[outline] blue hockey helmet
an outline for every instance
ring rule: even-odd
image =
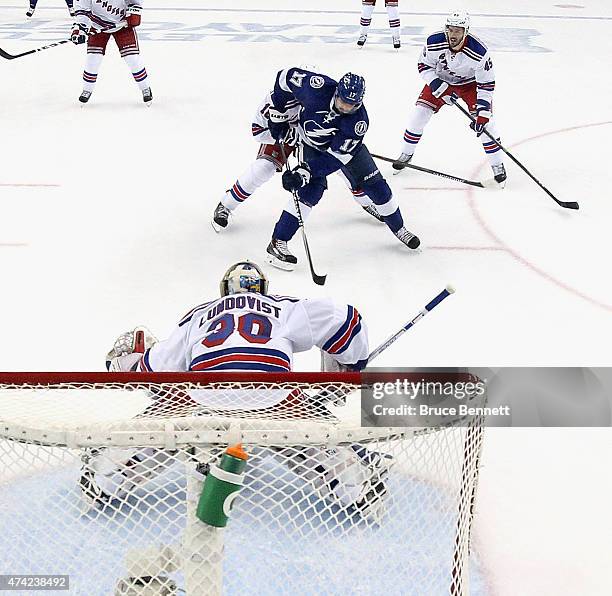
[[[365,93],[365,81],[363,77],[352,73],[346,73],[338,83],[335,96],[335,106],[341,113],[352,113],[356,111],[361,107]]]
[[[255,263],[248,261],[242,261],[234,264],[227,270],[220,283],[220,293],[222,297],[225,296],[238,293],[253,292],[266,294],[268,289],[268,280],[260,267]]]

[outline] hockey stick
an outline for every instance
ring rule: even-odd
[[[423,167],[408,163],[403,167],[409,168],[441,177],[472,186],[483,188],[492,186],[493,185],[478,181],[474,181],[465,179],[441,172],[440,172]],[[372,157],[388,162],[393,163],[397,160],[376,154],[371,154]]]
[[[17,54],[11,54],[0,48],[0,57],[11,60],[32,54],[65,44],[71,42],[71,39],[65,39],[58,42],[55,42],[41,47]],[[96,31],[96,33],[101,33],[106,32],[119,26],[124,26],[128,23],[122,21],[111,27],[108,27],[99,31]]]
[[[292,194],[294,200],[294,204],[297,214],[298,223],[301,230],[303,240],[312,278],[315,284],[320,285],[325,285],[327,275],[318,275],[314,270],[312,259],[307,239],[303,220],[299,203],[299,199],[296,191],[293,189]],[[287,156],[286,156],[283,143],[279,142],[282,158],[285,163],[286,171],[290,171]]]
[[[490,140],[496,143],[505,154],[517,165],[541,188],[559,205],[564,208],[578,210],[580,205],[576,201],[568,202],[562,201],[556,198],[529,170],[507,149],[496,139],[490,134],[486,127],[483,127],[483,131]],[[458,102],[458,97],[453,94],[450,97],[452,102],[472,123],[476,124],[476,119],[462,106]]]
[[[447,285],[445,289],[441,292],[433,299],[412,319],[408,322],[400,329],[381,344],[370,353],[368,360],[368,366],[372,360],[377,357],[390,346],[400,337],[413,326],[430,311],[451,294],[455,292],[454,288],[450,285]]]

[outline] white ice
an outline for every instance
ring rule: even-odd
[[[261,263],[273,226],[288,197],[277,178],[242,206],[226,232],[216,235],[208,222],[218,199],[254,157],[258,148],[250,136],[251,114],[282,66],[308,63],[335,77],[349,70],[365,75],[371,128],[365,139],[372,152],[397,155],[407,116],[422,85],[415,63],[425,35],[441,27],[443,15],[457,5],[447,0],[425,5],[400,0],[403,49],[392,50],[383,6],[377,6],[368,43],[361,51],[355,46],[360,6],[358,0],[293,2],[236,0],[223,4],[209,0],[157,0],[147,4],[140,29],[141,48],[156,99],[148,110],[112,42],[90,103],[82,110],[77,102],[85,52],[69,44],[0,65],[0,172],[1,370],[102,370],[104,354],[120,332],[144,323],[163,338],[188,308],[217,295],[220,275],[236,260],[250,258]],[[563,210],[507,159],[508,184],[504,191],[476,190],[412,171],[391,177],[388,165],[381,163],[411,229],[422,238],[423,251],[412,255],[382,226],[360,211],[339,180],[332,179],[327,193],[306,224],[317,271],[329,274],[325,288],[313,286],[298,237],[291,244],[301,263],[292,274],[266,268],[274,292],[304,296],[329,296],[356,304],[369,326],[372,346],[378,344],[450,282],[458,291],[382,356],[377,364],[389,366],[476,365],[610,366],[612,303],[609,173],[611,116],[609,66],[612,7],[606,0],[531,1],[471,0],[462,3],[472,13],[473,30],[491,45],[496,71],[495,111],[504,144],[561,200],[580,202],[580,212]],[[475,542],[486,566],[490,594],[609,594],[612,590],[612,533],[610,464],[612,441],[609,431],[495,431],[487,437]],[[481,148],[461,114],[449,106],[430,123],[413,162],[475,180],[491,176]],[[41,0],[34,19],[25,21],[25,2],[0,0],[0,44],[13,53],[67,37],[71,22],[62,0]],[[317,370],[319,357],[313,352],[296,358],[297,370]]]

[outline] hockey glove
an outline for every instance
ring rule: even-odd
[[[491,117],[491,104],[484,100],[478,99],[476,105],[476,119],[469,125],[477,134],[477,136],[480,136],[484,130],[484,128],[488,123]]]
[[[141,21],[141,14],[142,8],[139,6],[133,5],[127,7],[126,14],[126,19],[128,26],[132,27],[136,27],[140,25]]]
[[[447,92],[449,88],[449,84],[445,82],[438,78],[434,78],[429,84],[429,86],[433,96],[438,99],[442,98],[443,95]]]
[[[87,40],[87,28],[85,25],[77,23],[73,23],[70,39],[75,45],[79,45],[85,43]]]
[[[285,171],[282,176],[282,184],[284,189],[291,192],[296,191],[305,186],[310,182],[311,174],[310,169],[307,163],[301,163],[294,169]]]

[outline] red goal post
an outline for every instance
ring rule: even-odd
[[[12,543],[0,543],[12,573],[68,573],[78,593],[98,594],[85,586],[100,585],[100,593],[147,596],[151,594],[238,594],[245,585],[253,593],[342,594],[357,581],[372,594],[407,592],[467,594],[470,576],[478,578],[478,560],[470,556],[470,537],[483,435],[482,419],[474,418],[460,427],[430,428],[372,428],[360,426],[360,393],[364,377],[359,373],[0,373],[0,501],[7,503],[0,521]],[[221,534],[204,527],[193,513],[202,485],[201,466],[215,464],[226,445],[241,441],[249,455],[245,483],[235,503],[227,528]],[[110,499],[91,503],[91,492],[84,491],[84,475]],[[466,375],[452,372],[444,381],[465,382]],[[423,373],[401,373],[403,377],[423,378]],[[153,578],[146,585],[138,577]]]

